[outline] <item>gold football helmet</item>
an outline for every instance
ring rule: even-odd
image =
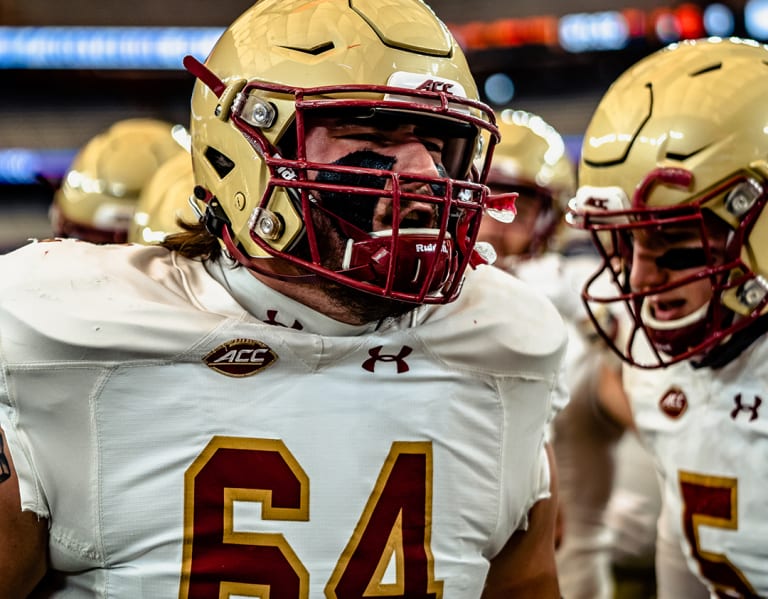
[[[140,194],[133,216],[133,223],[128,234],[128,242],[147,244],[161,243],[168,234],[180,231],[179,220],[188,223],[198,222],[203,207],[199,207],[193,195],[194,181],[190,154],[182,151],[166,161],[155,173]]]
[[[498,136],[492,111],[479,101],[476,86],[461,50],[443,23],[421,0],[260,0],[226,30],[203,65],[189,56],[184,64],[198,79],[193,92],[191,127],[193,164],[197,197],[207,204],[205,224],[241,264],[268,275],[286,277],[272,258],[349,287],[405,301],[441,304],[456,298],[465,268],[479,259],[473,252],[480,217],[488,202],[485,181],[486,159]],[[305,134],[317,115],[333,115],[381,126],[410,122],[439,129],[446,139],[440,177],[431,178],[394,172],[391,164],[350,155],[350,161],[327,164],[309,162],[305,152]],[[409,202],[429,202],[440,215],[437,228],[408,229],[405,224],[374,233],[352,213],[371,211],[381,197],[392,201],[394,215]],[[326,219],[348,241],[343,263],[338,263],[318,245],[317,219]],[[342,214],[328,204],[330,197],[364,207]],[[432,192],[416,194],[404,191],[416,181],[428,185]],[[479,156],[480,172],[472,166]]]
[[[160,165],[173,155],[184,151],[172,134],[173,126],[169,123],[154,119],[137,118],[119,121],[87,142],[76,155],[59,188],[54,196],[50,212],[50,218],[54,235],[61,237],[73,237],[97,243],[125,242],[140,192]]]
[[[516,203],[518,215],[516,222],[506,226],[530,226],[525,235],[530,237],[529,243],[523,252],[525,256],[535,255],[546,249],[559,225],[576,188],[576,174],[575,165],[568,156],[563,138],[556,130],[539,116],[526,111],[507,109],[498,114],[497,121],[501,136],[501,141],[495,150],[487,182],[492,191],[513,191],[519,193]],[[535,215],[530,223],[523,223],[525,213],[529,210]]]
[[[568,220],[590,231],[604,259],[602,268],[584,289],[584,299],[591,311],[604,304],[622,304],[628,312],[634,328],[616,350],[628,362],[652,369],[685,359],[705,356],[724,343],[744,335],[740,332],[768,310],[768,215],[763,215],[768,177],[768,47],[746,39],[712,39],[678,42],[646,58],[620,76],[603,97],[585,133],[579,176],[579,188]],[[662,229],[685,224],[699,226],[704,251],[695,274],[680,281],[676,288],[696,280],[709,280],[714,294],[703,310],[678,320],[657,322],[643,305],[646,298],[666,289],[631,290],[628,280],[628,264],[631,257],[632,232],[644,229],[652,236]],[[717,260],[709,243],[715,225],[730,230],[723,257]],[[606,277],[614,282],[617,293],[609,294],[598,290]],[[650,345],[653,357],[641,360],[638,348]]]

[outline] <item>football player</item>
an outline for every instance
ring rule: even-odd
[[[583,293],[591,313],[609,304],[624,309],[631,326],[623,336],[603,335],[625,361],[623,377],[637,428],[654,455],[662,486],[662,513],[659,523],[656,562],[659,599],[699,597],[759,597],[768,596],[768,503],[763,499],[768,473],[759,456],[768,449],[768,428],[763,397],[768,381],[766,331],[768,256],[763,248],[768,220],[763,214],[768,182],[768,108],[764,99],[768,89],[768,48],[750,40],[714,38],[677,43],[640,61],[617,79],[600,102],[586,132],[579,175],[579,189],[569,219],[590,232],[602,256],[601,273],[614,282],[610,293],[589,283]],[[686,567],[674,556],[684,555]]]
[[[0,419],[3,473],[0,491],[0,596],[24,596],[47,569],[54,572],[52,596],[215,598],[229,596],[284,597],[559,598],[553,547],[556,493],[544,439],[547,424],[565,392],[559,374],[567,334],[556,310],[545,297],[485,262],[473,249],[484,209],[512,213],[511,196],[490,197],[484,182],[498,133],[492,111],[481,102],[464,56],[446,27],[422,1],[260,0],[226,30],[204,63],[188,57],[186,66],[197,78],[190,105],[195,197],[205,204],[205,217],[157,245],[92,245],[67,240],[32,244],[0,258]]]
[[[121,243],[126,241],[136,205],[142,190],[159,167],[172,156],[183,153],[183,138],[173,133],[184,128],[153,118],[130,118],[115,123],[89,140],[77,153],[54,196],[49,213],[53,234],[62,238],[74,238],[95,243]]]
[[[598,395],[609,387],[600,380],[615,367],[606,360],[607,348],[596,333],[579,299],[580,289],[596,267],[597,257],[587,235],[564,226],[563,215],[576,189],[575,166],[568,155],[562,136],[540,116],[526,111],[509,109],[501,112],[497,119],[502,139],[495,152],[487,183],[494,192],[518,192],[515,221],[507,225],[486,215],[481,225],[479,240],[492,244],[498,256],[497,265],[543,291],[556,305],[568,325],[569,341],[566,363],[571,403],[554,421],[553,436],[559,479],[562,539],[557,552],[559,581],[564,596],[573,599],[608,599],[613,597],[614,587],[611,572],[612,535],[606,524],[606,512],[613,492],[616,446],[623,429],[599,409]]]

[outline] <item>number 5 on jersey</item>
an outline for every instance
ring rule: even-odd
[[[738,481],[734,478],[705,475],[683,471],[679,471],[679,479],[683,504],[683,531],[690,545],[693,558],[699,563],[701,572],[716,588],[719,596],[736,596],[748,599],[758,596],[743,573],[723,554],[707,551],[702,545],[699,527],[709,527],[735,531],[738,529]],[[729,594],[732,590],[736,595]]]
[[[309,478],[282,440],[217,437],[213,438],[187,471],[185,477],[185,527],[180,599],[215,599],[236,595],[265,599],[304,599],[309,597],[309,573],[282,534],[234,531],[234,501],[261,502],[263,520],[310,521]],[[361,516],[325,588],[327,599],[359,599],[376,596],[441,599],[443,583],[434,579],[434,564],[431,550],[432,448],[429,442],[394,442]],[[396,574],[393,581],[385,582],[385,571],[394,560]]]

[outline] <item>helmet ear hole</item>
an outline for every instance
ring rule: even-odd
[[[235,163],[222,153],[212,147],[208,146],[205,151],[205,156],[207,160],[219,177],[221,180],[234,169]]]

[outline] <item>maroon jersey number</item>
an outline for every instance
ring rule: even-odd
[[[185,481],[185,531],[180,599],[216,599],[232,595],[269,597],[273,599],[304,599],[309,597],[309,573],[282,534],[240,532],[234,530],[233,505],[235,501],[261,502],[263,520],[309,521],[309,478],[284,444],[278,440],[215,437],[187,470]],[[432,464],[431,444],[424,442],[394,442],[361,516],[325,588],[327,599],[360,599],[371,596],[404,597],[411,599],[441,599],[443,583],[434,579],[434,565],[431,548]],[[394,561],[395,573],[385,580],[388,565]]]
[[[683,506],[683,530],[691,548],[692,554],[699,564],[701,574],[714,585],[720,596],[733,596],[721,594],[727,591],[735,591],[743,598],[758,597],[742,572],[731,563],[725,555],[705,550],[701,545],[699,531],[700,526],[734,530],[738,529],[737,479],[724,477],[708,476],[680,471],[679,477]]]

